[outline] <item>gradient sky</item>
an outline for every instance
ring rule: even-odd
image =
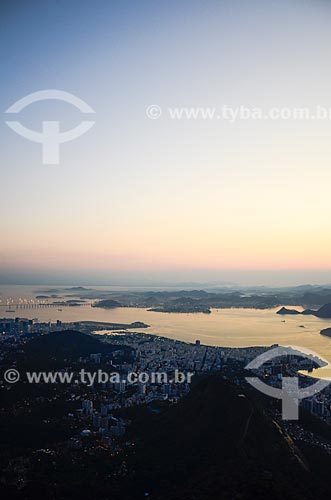
[[[7,127],[5,113],[0,124],[1,178],[0,279],[19,282],[25,276],[49,276],[49,283],[56,276],[88,276],[91,281],[134,275],[146,277],[220,279],[247,273],[259,282],[262,272],[286,275],[287,270],[295,272],[297,282],[309,275],[309,281],[331,281],[330,187],[331,183],[331,121],[295,120],[223,122],[213,120],[171,121],[165,114],[158,120],[149,120],[144,111],[149,104],[159,104],[164,110],[169,106],[195,106],[300,107],[331,106],[331,59],[330,2],[321,0],[137,1],[2,1],[0,9],[1,100],[3,112],[17,100],[32,92],[52,88],[70,92],[85,100],[96,112],[94,128],[81,138],[61,146],[61,165],[42,165],[41,146],[23,139]],[[26,126],[40,130],[42,120],[57,119],[65,130],[81,122],[81,113],[69,105],[52,101],[35,104],[21,113],[19,119]]]

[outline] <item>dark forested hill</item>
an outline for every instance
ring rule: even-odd
[[[163,414],[158,416],[141,431],[141,437],[136,453],[137,461],[131,466],[135,472],[131,478],[135,493],[132,498],[142,498],[146,492],[155,500],[189,500],[277,499],[312,499],[320,487],[317,475],[310,472],[310,461],[307,448],[304,456],[291,440],[250,395],[216,375],[200,382],[186,398]],[[331,464],[330,456],[322,459]]]
[[[120,348],[117,346],[102,342],[98,338],[73,330],[68,330],[64,331],[54,332],[36,338],[27,343],[24,349],[24,353],[30,361],[37,360],[46,360],[55,359],[59,361],[66,359],[69,360],[76,360],[80,357],[88,356],[93,353],[100,353],[104,355],[110,354],[114,351]],[[129,354],[133,350],[129,347],[121,346],[121,349]]]

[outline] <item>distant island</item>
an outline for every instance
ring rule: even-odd
[[[105,299],[107,300],[101,300],[92,306],[95,307],[109,309],[123,307],[122,304],[115,300],[109,299]]]
[[[148,309],[148,311],[152,312],[175,313],[201,313],[210,314],[211,312],[209,307],[200,303],[197,300],[189,298],[181,298],[179,299],[170,301],[164,305],[155,307]],[[116,300],[110,299],[104,299],[106,300],[101,300],[92,306],[94,307],[108,309],[120,308],[125,306]]]
[[[88,288],[81,286],[76,286],[72,287],[69,287],[64,289],[64,290],[69,291],[81,292],[84,291],[90,291],[94,290],[92,288]]]
[[[198,305],[188,305],[184,306],[172,306],[160,307],[149,309],[147,310],[153,312],[174,313],[199,313],[210,314],[211,312],[210,308]]]
[[[278,312],[277,310],[277,314],[282,315],[298,315],[302,313],[298,311],[293,309],[289,309],[285,307],[282,307]]]
[[[317,310],[307,309],[301,312],[294,309],[289,309],[285,307],[282,307],[278,312],[277,310],[277,314],[282,315],[313,315],[319,318],[326,319],[327,319],[331,318],[331,303],[323,305],[320,309]]]
[[[37,294],[41,294],[40,297],[44,294],[56,294],[66,292],[64,291],[71,292],[75,292],[79,293],[88,292],[94,292],[93,288],[88,288],[81,286],[72,286],[74,287],[55,288],[47,289],[35,290],[34,293]]]
[[[328,337],[331,337],[331,329],[330,327],[325,329],[324,329],[320,331],[320,334]]]
[[[162,304],[158,306],[150,308],[149,311],[169,313],[202,313],[209,314],[211,313],[210,306],[204,303],[197,298],[188,296],[183,296],[169,300]]]
[[[81,321],[74,324],[76,328],[88,328],[88,329],[92,328],[96,330],[127,330],[132,328],[136,329],[137,328],[141,328],[143,329],[151,327],[149,325],[139,321],[127,324],[121,323],[113,323],[93,321]]]

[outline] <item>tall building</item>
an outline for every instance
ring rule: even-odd
[[[82,404],[82,408],[84,412],[88,415],[91,415],[93,412],[93,401],[89,400],[83,400]]]

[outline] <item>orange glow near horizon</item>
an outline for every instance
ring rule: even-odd
[[[0,270],[102,270],[232,269],[255,270],[331,269],[330,193],[331,177],[330,119],[240,119],[236,121],[200,119],[176,120],[169,113],[170,108],[200,107],[220,110],[222,106],[259,108],[267,112],[275,108],[307,108],[313,112],[319,106],[330,108],[331,73],[329,48],[331,44],[330,5],[305,2],[300,8],[290,2],[275,2],[253,9],[249,2],[240,1],[240,7],[230,2],[214,2],[211,10],[201,2],[191,2],[189,23],[186,10],[175,2],[168,17],[161,6],[154,5],[158,29],[149,20],[149,13],[106,2],[106,16],[99,16],[88,37],[81,32],[80,13],[75,12],[71,25],[54,32],[55,41],[50,44],[47,29],[44,40],[37,39],[38,58],[23,57],[25,48],[4,31],[2,47],[11,46],[14,54],[4,61],[2,95],[4,109],[26,94],[48,86],[73,92],[95,110],[96,127],[78,139],[61,145],[61,165],[42,165],[42,145],[24,139],[5,126],[1,144],[1,167]],[[39,130],[43,121],[57,119],[65,131],[81,119],[80,113],[65,103],[44,101],[28,109],[18,118],[33,130]],[[149,119],[145,111],[151,103],[159,105],[163,112],[158,119]],[[19,31],[31,30],[31,44],[34,39],[33,29],[22,16]],[[125,18],[133,30],[120,29]],[[117,8],[122,12],[117,20]]]

